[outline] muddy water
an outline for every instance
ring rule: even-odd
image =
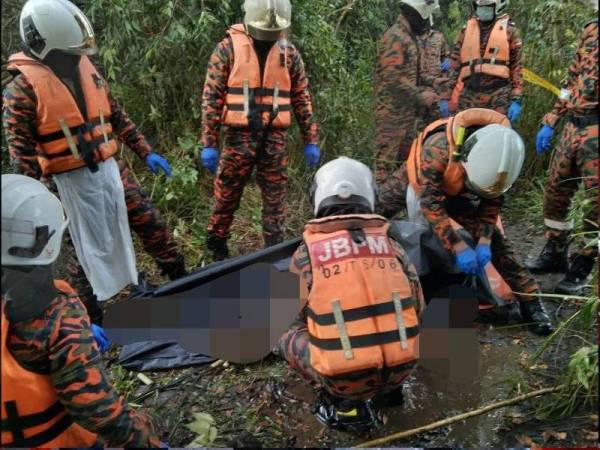
[[[315,446],[316,440],[321,444],[330,444],[337,447],[356,445],[364,441],[415,428],[449,417],[463,413],[508,397],[510,388],[508,380],[514,380],[521,370],[518,363],[523,347],[512,342],[524,336],[521,332],[489,331],[481,328],[469,330],[452,330],[447,333],[445,342],[438,342],[437,352],[428,346],[440,337],[437,330],[422,330],[422,352],[431,356],[421,360],[419,366],[404,385],[404,406],[384,410],[388,421],[383,428],[366,436],[357,436],[325,430],[311,414],[293,418],[309,430],[296,436],[295,446]],[[501,424],[505,409],[501,409],[447,427],[390,444],[395,446],[460,447],[482,448],[504,444],[496,433]],[[288,387],[290,394],[296,398],[312,404],[314,400],[314,391],[302,383]],[[442,357],[450,347],[453,356],[449,359]],[[456,351],[463,351],[462,357],[456,357]]]

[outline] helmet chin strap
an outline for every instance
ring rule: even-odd
[[[50,304],[57,295],[53,279],[53,265],[44,266],[2,267],[2,296],[7,302],[7,312],[9,320],[15,322],[29,320],[40,316]]]

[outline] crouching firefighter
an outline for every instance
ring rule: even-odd
[[[13,169],[16,173],[50,181],[53,190],[57,189],[70,221],[68,247],[75,248],[77,258],[69,262],[70,280],[84,300],[95,323],[101,323],[101,311],[96,301],[110,298],[129,283],[137,284],[136,262],[129,226],[140,236],[145,248],[153,257],[164,273],[172,279],[185,275],[184,260],[177,250],[164,220],[139,185],[124,162],[115,159],[119,150],[119,141],[131,148],[156,175],[159,169],[170,175],[171,169],[166,159],[156,153],[110,94],[107,84],[88,57],[97,51],[93,29],[86,16],[73,4],[65,0],[30,0],[23,7],[20,18],[21,36],[25,51],[10,56],[7,69],[14,77],[3,91],[3,124]]]
[[[357,431],[381,424],[380,407],[400,403],[402,399],[401,385],[414,368],[419,357],[419,317],[425,306],[417,274],[400,245],[388,236],[389,222],[383,217],[373,214],[376,200],[376,189],[371,171],[362,163],[343,157],[327,163],[316,173],[312,194],[315,218],[305,226],[304,241],[293,256],[290,269],[301,276],[302,298],[307,304],[297,321],[278,343],[277,351],[308,380],[321,386],[315,412],[321,422],[335,429]]]
[[[518,179],[525,157],[524,144],[519,135],[513,130],[507,117],[493,110],[475,108],[463,111],[452,118],[434,122],[423,131],[413,143],[407,163],[394,173],[395,185],[405,186],[405,191],[383,185],[381,196],[386,204],[400,208],[408,205],[409,218],[414,221],[421,220],[430,225],[446,249],[454,255],[456,267],[463,273],[474,276],[491,262],[518,299],[520,303],[509,303],[504,311],[498,311],[499,316],[512,322],[526,320],[535,334],[548,335],[554,330],[540,297],[540,286],[515,255],[510,242],[497,225],[505,194]],[[474,240],[474,248],[467,244],[452,222],[459,224]],[[396,210],[383,212],[390,217]]]
[[[144,448],[161,446],[148,416],[130,409],[112,387],[106,375],[85,308],[73,290],[65,281],[53,281],[53,266],[59,256],[63,234],[68,225],[60,201],[40,182],[25,175],[2,175],[1,186],[2,241],[1,248],[2,284],[1,313],[1,444],[3,448],[62,448],[121,447]]]
[[[256,166],[256,180],[262,194],[262,225],[265,248],[280,243],[283,239],[283,228],[288,180],[287,169],[289,158],[286,148],[288,130],[295,114],[305,144],[304,151],[309,168],[317,167],[320,156],[317,125],[314,120],[312,104],[303,62],[299,52],[287,39],[288,30],[291,25],[291,5],[289,0],[247,0],[244,5],[245,23],[232,26],[227,33],[227,37],[219,43],[209,61],[202,101],[202,149],[200,157],[205,168],[216,176],[214,190],[216,202],[209,220],[207,246],[214,260],[226,259],[229,255],[227,243],[232,222],[245,187]],[[219,158],[219,137],[222,124],[226,127],[221,153]]]

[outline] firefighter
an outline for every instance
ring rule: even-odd
[[[314,116],[304,65],[299,51],[286,39],[291,25],[291,5],[289,0],[246,0],[244,5],[245,21],[230,28],[225,39],[219,43],[210,59],[202,100],[202,149],[199,157],[209,173],[216,174],[214,191],[216,200],[208,226],[207,248],[211,251],[214,261],[229,257],[228,240],[230,228],[244,189],[255,167],[263,202],[262,221],[265,248],[279,243],[283,240],[283,228],[288,180],[287,169],[289,158],[286,148],[288,130],[292,122],[292,113],[297,119],[304,141],[304,152],[308,167],[313,168],[319,163],[318,131]],[[222,124],[225,128],[222,150],[219,156],[219,137]]]
[[[186,274],[183,256],[179,253],[163,218],[143,191],[124,162],[115,158],[119,149],[118,140],[132,149],[155,175],[161,170],[170,177],[171,169],[167,160],[155,152],[131,120],[110,94],[107,84],[88,57],[97,51],[93,30],[86,16],[73,4],[65,0],[30,0],[23,7],[20,18],[20,29],[24,52],[12,55],[8,62],[8,69],[14,77],[3,91],[3,124],[13,169],[17,173],[44,180],[57,190],[70,219],[68,246],[78,258],[71,257],[68,265],[70,280],[84,300],[94,323],[102,323],[102,313],[96,301],[110,298],[128,284],[137,284],[137,270],[129,226],[139,235],[145,248],[153,257],[166,276],[174,280]]]
[[[450,77],[454,86],[450,106],[451,111],[460,111],[470,108],[485,108],[494,110],[508,116],[513,125],[518,122],[521,114],[521,105],[523,88],[522,41],[518,29],[507,13],[508,0],[474,0],[472,3],[473,15],[459,34],[451,55],[452,69]]]
[[[389,218],[399,210],[407,206],[410,220],[423,221],[431,226],[446,249],[454,254],[457,268],[463,273],[475,274],[491,262],[519,299],[520,311],[516,307],[517,303],[510,304],[500,315],[510,321],[525,320],[536,335],[549,335],[554,329],[540,297],[540,286],[517,258],[509,240],[497,225],[505,194],[517,179],[524,161],[524,145],[519,135],[511,127],[507,117],[492,110],[474,108],[459,113],[455,117],[434,122],[421,133],[413,143],[408,161],[394,175],[395,180],[382,187],[380,196],[386,205],[394,205],[395,209],[382,211]],[[475,249],[469,247],[452,227],[451,218],[464,227],[478,244]]]
[[[376,130],[376,152],[375,159],[376,181],[382,184],[397,167],[398,161],[406,160],[410,144],[420,129],[428,123],[428,118],[434,119],[448,114],[448,104],[449,94],[444,98],[447,82],[447,74],[441,74],[448,70],[448,63],[443,61],[447,55],[447,45],[442,34],[431,29],[434,11],[439,8],[439,0],[403,0],[401,4],[401,13],[397,21],[385,34],[379,44],[377,66],[374,79]]]
[[[302,300],[306,305],[297,321],[278,343],[277,352],[309,381],[318,383],[322,389],[316,404],[316,417],[327,426],[343,430],[356,430],[371,427],[379,422],[378,408],[388,403],[399,403],[402,397],[401,384],[417,364],[419,318],[424,309],[424,301],[417,274],[401,246],[388,235],[389,221],[375,214],[376,188],[371,171],[362,163],[343,156],[324,165],[316,174],[311,194],[315,218],[305,226],[302,244],[291,259],[290,270],[300,275]]]
[[[586,24],[574,59],[570,66],[567,80],[561,98],[556,102],[552,111],[544,117],[542,126],[537,137],[537,152],[541,154],[549,150],[556,126],[561,119],[565,119],[564,128],[550,166],[550,178],[546,187],[544,201],[544,214],[547,242],[539,257],[528,265],[534,273],[567,272],[566,276],[556,287],[556,293],[571,295],[577,295],[581,293],[595,265],[598,254],[597,240],[598,234],[598,111],[598,20],[596,19]],[[568,243],[574,224],[568,220],[568,214],[573,196],[578,188],[579,184],[583,184],[586,194],[590,201],[589,210],[583,226],[588,244],[573,255],[572,264],[568,260]],[[597,12],[597,0],[594,5]]]
[[[84,306],[72,288],[64,281],[53,281],[53,266],[59,256],[62,238],[68,222],[60,202],[42,183],[30,177],[8,174],[1,179],[2,241],[1,264],[2,268],[1,377],[2,402],[1,411],[2,448],[91,448],[96,447],[137,448],[158,447],[162,445],[155,434],[149,416],[131,409],[112,387],[103,367],[99,350],[94,341],[89,319]]]

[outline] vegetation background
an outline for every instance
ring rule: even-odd
[[[158,151],[166,155],[174,169],[174,178],[155,177],[125,148],[122,155],[133,164],[135,173],[166,217],[191,267],[203,259],[205,228],[212,203],[212,177],[198,163],[200,119],[200,97],[209,56],[229,25],[242,21],[242,0],[91,0],[76,2],[91,18],[97,34],[100,51],[96,58],[108,79],[113,92]],[[353,156],[369,164],[374,153],[374,129],[372,80],[378,40],[399,14],[399,0],[294,0],[292,40],[300,50],[306,63],[320,128],[323,159],[328,160],[338,155]],[[557,85],[561,83],[572,58],[583,24],[594,17],[592,11],[579,0],[522,0],[511,2],[509,12],[524,37],[524,66]],[[512,208],[541,226],[541,195],[545,170],[550,156],[535,158],[534,140],[541,118],[554,102],[553,94],[527,83],[519,129],[528,145],[528,161],[521,185],[513,191]],[[289,235],[296,234],[309,215],[308,190],[312,173],[305,168],[298,131],[294,128],[290,141],[291,166],[287,230]],[[234,225],[232,241],[234,252],[245,252],[261,246],[259,191],[253,182],[247,189]],[[597,350],[592,335],[588,332],[568,374],[587,401],[597,401]],[[2,84],[11,79],[5,71],[7,57],[19,49],[18,18],[24,0],[2,0]],[[441,0],[441,10],[436,19],[436,26],[442,30],[451,44],[470,12],[470,1]],[[591,298],[576,320],[584,319],[583,330],[591,329],[597,313],[597,299]],[[157,276],[152,262],[140,251],[142,267],[153,277]],[[596,206],[580,199],[573,215],[580,221],[582,209]],[[6,145],[2,142],[2,172],[8,171]]]

